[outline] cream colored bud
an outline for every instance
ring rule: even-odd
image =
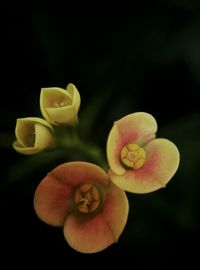
[[[73,125],[77,124],[78,120],[78,112],[80,105],[80,95],[77,89],[74,85],[70,83],[70,84],[67,85],[67,89],[66,90],[61,88],[56,87],[44,88],[41,89],[40,100],[40,106],[41,112],[44,118],[50,123],[54,125]]]
[[[21,118],[17,119],[17,121],[15,131],[16,139],[17,139],[13,144],[14,149],[18,152],[22,154],[29,155],[38,153],[46,149],[53,148],[55,147],[54,135],[54,131],[52,126],[45,120],[41,118],[33,117],[29,117],[25,118]]]

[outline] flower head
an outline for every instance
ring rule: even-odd
[[[109,134],[107,142],[107,156],[110,168],[108,173],[111,179],[111,181],[124,190],[136,193],[145,193],[153,191],[166,186],[166,185],[175,173],[179,164],[179,152],[176,146],[170,141],[166,139],[156,139],[155,134],[157,130],[157,124],[152,115],[142,112],[138,112],[126,116],[115,122]]]
[[[93,164],[85,162],[68,162],[57,167],[46,176],[41,182],[37,188],[34,197],[34,207],[39,218],[48,224],[55,226],[64,226],[64,237],[71,247],[80,252],[87,253],[92,253],[100,251],[117,241],[125,226],[128,214],[128,202],[124,191],[120,189],[110,182],[107,174],[99,167]]]
[[[17,119],[16,127],[15,130],[15,134],[17,139],[13,144],[14,149],[19,153],[29,155],[38,153],[44,150],[49,148],[53,148],[55,145],[54,138],[54,134],[53,127],[45,120],[40,118],[34,117],[29,117],[25,118],[21,118]]]
[[[77,89],[74,85],[70,83],[70,84],[67,85],[67,89],[66,90],[61,88],[56,87],[44,88],[41,89],[40,100],[40,106],[41,112],[44,118],[49,122],[54,125],[64,124],[67,125],[74,125],[78,122],[78,118],[77,116],[80,105],[80,95]]]

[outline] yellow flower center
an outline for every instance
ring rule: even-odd
[[[131,143],[124,146],[121,151],[121,160],[123,164],[129,168],[132,168],[136,170],[141,168],[144,164],[146,159],[146,153],[144,149],[140,146],[136,144]]]
[[[52,107],[56,107],[55,108],[67,106],[72,104],[71,98],[70,100],[68,97],[64,97],[66,98],[61,98],[57,100],[52,102]]]
[[[101,198],[100,193],[96,186],[92,184],[88,183],[86,183],[78,188],[75,193],[75,202],[79,211],[83,213],[89,213],[95,211],[99,206],[101,202]]]

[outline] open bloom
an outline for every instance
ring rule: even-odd
[[[40,118],[34,117],[29,117],[25,118],[21,118],[17,119],[16,127],[15,130],[15,134],[17,139],[13,144],[14,149],[19,153],[29,155],[38,153],[44,150],[49,148],[53,148],[55,145],[54,138],[54,134],[53,127],[45,120]]]
[[[50,225],[64,227],[64,237],[71,247],[80,252],[87,253],[92,253],[100,251],[117,241],[125,226],[128,214],[128,202],[124,191],[120,189],[111,182],[107,174],[99,167],[93,164],[85,162],[68,162],[57,167],[44,178],[36,189],[34,197],[34,207],[36,212],[40,219]]]
[[[78,122],[78,118],[77,116],[80,105],[80,95],[77,89],[74,85],[70,83],[70,84],[67,85],[67,89],[66,90],[61,88],[56,87],[44,88],[41,89],[40,100],[40,106],[41,112],[44,118],[49,122],[54,125],[64,124],[67,125],[74,125]]]
[[[166,139],[155,139],[155,134],[157,130],[157,124],[152,115],[142,112],[138,112],[126,116],[115,122],[109,134],[107,142],[107,156],[110,168],[108,173],[111,179],[111,181],[124,190],[136,193],[145,193],[153,191],[166,186],[166,185],[175,173],[179,164],[179,152],[176,146],[170,141]]]

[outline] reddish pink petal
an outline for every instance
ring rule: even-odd
[[[155,134],[157,130],[157,124],[154,118],[149,114],[141,112],[137,112],[139,113],[134,113],[126,116],[120,119],[119,121],[115,122],[109,134],[107,142],[107,156],[110,167],[113,172],[118,175],[123,175],[125,172],[125,170],[121,164],[120,158],[120,154],[122,149],[126,144],[133,143],[143,145],[154,138],[155,138]]]
[[[40,219],[46,223],[55,226],[63,226],[66,217],[69,213],[72,207],[72,203],[73,189],[69,186],[67,184],[63,183],[55,178],[50,172],[40,183],[35,192],[34,199],[34,207],[37,214]]]
[[[39,185],[35,192],[34,201],[34,207],[36,212],[40,219],[47,223],[51,225],[58,226],[62,226],[66,217],[71,210],[73,202],[74,190],[79,186],[86,183],[98,183],[103,186],[107,186],[109,182],[109,178],[107,174],[99,167],[97,165],[85,162],[68,162],[70,163],[65,163],[57,167],[46,176]]]
[[[70,162],[62,164],[61,165],[57,167],[51,172],[54,177],[63,183],[68,185],[74,189],[75,188],[83,184],[91,182],[92,183],[97,183],[102,185],[106,187],[109,182],[109,178],[106,172],[98,166],[94,164],[86,162]]]
[[[128,170],[121,176],[117,175],[110,169],[108,173],[110,177],[112,182],[113,182],[118,186],[123,189],[135,193],[145,193],[154,191],[160,188],[165,187],[167,183],[168,183],[175,173],[178,167],[179,163],[179,153],[177,148],[171,141],[164,139],[156,139],[149,142],[145,147],[147,154],[147,159],[143,167],[137,170]]]
[[[101,210],[95,214],[91,215],[82,215],[79,213],[71,213],[67,218],[64,227],[64,234],[67,241],[71,247],[80,252],[87,253],[94,253],[102,250],[117,241],[125,226],[127,220],[128,212],[128,202],[126,197],[125,192],[118,188],[114,185],[111,182],[106,193],[106,197],[103,205]]]

